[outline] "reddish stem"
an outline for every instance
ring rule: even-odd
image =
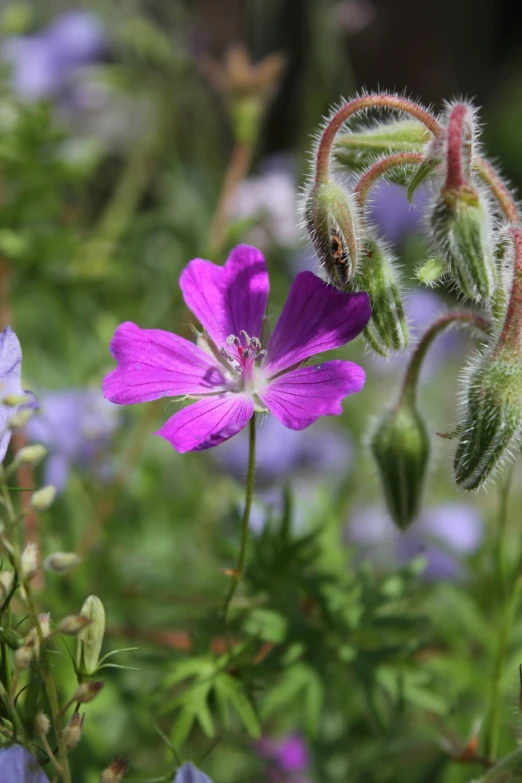
[[[445,189],[451,189],[458,190],[467,185],[468,179],[464,172],[463,161],[463,149],[465,144],[469,144],[471,140],[471,134],[469,118],[470,110],[466,104],[458,104],[452,108],[449,120],[447,134],[447,171]]]
[[[405,152],[390,155],[374,164],[360,179],[355,189],[355,194],[359,206],[363,208],[370,189],[377,179],[391,169],[408,163],[415,164],[423,163],[424,157],[421,153]]]
[[[517,206],[511,194],[506,186],[502,181],[488,161],[480,157],[475,157],[473,163],[475,169],[483,181],[487,183],[493,193],[506,217],[510,222],[515,223],[520,222],[520,216],[518,212]]]
[[[518,226],[511,226],[511,231],[515,253],[515,258],[512,287],[507,310],[503,326],[495,352],[496,356],[503,348],[507,347],[512,350],[515,355],[521,352],[522,286],[522,227]]]
[[[343,106],[335,113],[322,134],[317,151],[316,178],[316,183],[328,180],[331,148],[336,134],[345,122],[356,113],[371,108],[383,108],[407,113],[424,124],[436,137],[443,133],[443,128],[434,116],[412,101],[397,96],[382,94],[371,94],[353,100]]]

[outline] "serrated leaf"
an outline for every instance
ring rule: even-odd
[[[224,673],[216,679],[216,690],[218,686],[234,708],[246,729],[252,738],[256,739],[261,736],[261,727],[255,711],[246,693],[243,685],[228,674]]]

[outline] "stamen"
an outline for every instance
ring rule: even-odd
[[[261,341],[256,337],[252,337],[250,341],[250,346],[256,350],[259,350],[261,347]]]
[[[266,355],[266,349],[262,349],[260,350],[259,350],[256,356],[256,360],[257,359]]]
[[[221,353],[228,361],[232,362],[236,361],[234,357],[223,347],[222,346],[220,350]]]
[[[243,358],[246,359],[250,357],[252,353],[252,351],[251,347],[246,347],[243,352]]]
[[[251,339],[247,332],[245,330],[241,330],[240,333],[244,338],[246,346],[250,346],[251,342]]]
[[[234,345],[239,346],[240,342],[239,338],[235,335],[231,334],[226,339],[227,346],[228,345]]]

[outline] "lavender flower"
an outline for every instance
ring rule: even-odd
[[[433,581],[461,579],[465,574],[462,558],[475,552],[482,542],[484,526],[482,517],[473,506],[463,503],[446,503],[431,507],[422,512],[417,523],[405,533],[398,531],[384,511],[377,507],[372,507],[356,510],[350,523],[349,539],[355,543],[365,555],[369,555],[378,562],[389,564],[391,559],[401,566],[405,566],[414,556],[423,555],[428,562],[423,577]]]
[[[65,391],[47,392],[40,395],[41,415],[34,417],[27,426],[26,433],[31,441],[44,444],[50,450],[45,465],[45,483],[54,485],[58,491],[64,491],[71,468],[77,466],[84,468],[95,463],[98,457],[105,452],[111,437],[120,423],[120,419],[117,408],[107,401],[97,389],[70,389]],[[107,467],[107,461],[95,466],[103,473]]]
[[[266,737],[257,742],[255,747],[258,753],[269,762],[268,772],[269,778],[276,783],[305,783],[305,779],[301,777],[308,770],[310,763],[310,758],[307,746],[301,735],[297,733],[293,733],[280,740]]]
[[[429,197],[429,192],[427,188],[419,187],[415,192],[412,205],[408,202],[405,189],[394,183],[382,182],[371,191],[370,215],[372,220],[378,226],[380,235],[385,239],[395,245],[399,245],[408,234],[418,233],[422,230],[423,212],[428,203]]]
[[[105,50],[106,40],[102,26],[96,17],[83,11],[71,11],[60,16],[43,30],[33,35],[8,39],[2,47],[1,54],[12,66],[12,82],[15,93],[25,100],[34,100],[63,97],[73,85],[78,71],[83,67],[99,60]]]
[[[7,427],[10,419],[19,409],[28,407],[33,408],[38,406],[32,393],[22,389],[21,382],[21,368],[22,356],[21,347],[17,337],[10,327],[6,327],[0,335],[0,463],[4,459],[11,437],[11,432]],[[25,397],[27,401],[19,405],[5,405],[1,401],[7,397],[20,398]]]
[[[173,781],[173,783],[213,783],[209,777],[194,766],[191,762],[187,762],[180,767],[177,772]]]
[[[38,764],[35,758],[23,747],[17,745],[11,747],[0,749],[0,779],[1,783],[49,783],[49,780]]]
[[[120,405],[143,402],[166,396],[186,397],[197,400],[170,418],[157,434],[169,441],[178,452],[209,449],[237,434],[248,422],[256,410],[271,411],[288,429],[303,430],[323,415],[340,415],[342,398],[363,388],[365,377],[363,369],[350,362],[337,360],[306,366],[304,362],[316,354],[339,347],[359,334],[370,318],[368,294],[344,294],[330,287],[312,273],[303,272],[295,279],[280,317],[264,349],[261,342],[262,325],[267,303],[269,284],[265,260],[257,249],[242,244],[232,252],[223,268],[198,258],[191,261],[181,275],[180,284],[186,303],[206,330],[196,345],[175,335],[159,330],[143,330],[131,322],[118,327],[111,343],[111,350],[119,365],[104,380],[104,396]]]

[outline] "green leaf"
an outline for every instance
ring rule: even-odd
[[[219,689],[232,705],[237,713],[250,736],[257,739],[261,736],[261,726],[255,711],[246,693],[243,684],[226,673],[222,673],[216,680],[216,690]]]

